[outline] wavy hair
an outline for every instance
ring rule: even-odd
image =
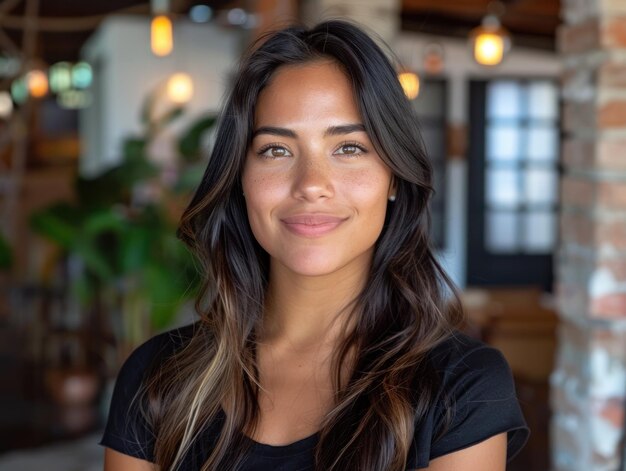
[[[396,188],[396,201],[388,204],[385,223],[378,240],[364,288],[351,303],[350,326],[332,354],[334,406],[324,417],[315,451],[316,471],[373,470],[404,471],[414,432],[434,403],[439,380],[428,359],[428,352],[449,335],[462,320],[462,309],[456,287],[435,259],[428,235],[430,221],[428,202],[432,194],[432,168],[419,135],[416,116],[397,79],[397,72],[385,52],[360,27],[343,20],[328,20],[308,29],[299,25],[268,33],[256,41],[242,58],[219,121],[216,139],[203,179],[184,214],[177,234],[193,250],[203,267],[204,283],[195,305],[201,319],[188,345],[154,371],[146,385],[149,400],[146,415],[155,432],[155,461],[161,470],[177,470],[196,437],[218,416],[224,404],[229,412],[215,445],[201,469],[205,471],[237,469],[244,460],[250,444],[243,433],[254,431],[259,419],[258,404],[259,379],[255,350],[256,335],[261,323],[269,272],[269,259],[252,234],[242,193],[241,174],[252,135],[254,111],[259,93],[280,67],[320,60],[334,60],[349,78],[363,123],[376,151],[392,172]],[[340,373],[350,352],[355,352],[347,383]]]

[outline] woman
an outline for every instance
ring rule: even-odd
[[[310,30],[293,26],[264,38],[244,56],[221,118],[214,148],[202,182],[182,219],[179,235],[195,251],[206,273],[205,285],[196,305],[201,319],[192,326],[157,336],[133,352],[120,372],[104,437],[106,470],[357,470],[372,471],[416,469],[500,471],[525,442],[528,432],[518,406],[510,371],[501,354],[455,331],[461,319],[456,290],[434,258],[428,240],[428,203],[433,173],[418,136],[414,113],[385,54],[362,30],[345,21],[328,21]]]

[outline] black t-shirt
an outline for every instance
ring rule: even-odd
[[[458,332],[430,351],[429,357],[442,379],[435,405],[416,429],[407,462],[407,469],[426,468],[430,460],[470,446],[503,432],[508,432],[507,461],[514,457],[524,445],[529,435],[529,430],[521,413],[510,368],[499,351]],[[193,325],[156,336],[137,348],[124,364],[119,374],[112,399],[108,420],[101,444],[122,453],[153,462],[154,435],[137,410],[137,402],[133,400],[146,371],[154,361],[161,362],[188,341],[193,331]],[[304,471],[313,469],[313,451],[318,439],[318,433],[284,446],[275,446],[254,442],[244,466],[240,471]],[[213,424],[201,433],[186,456],[179,471],[194,471],[201,468],[218,436],[225,417],[221,410],[219,415]],[[444,436],[435,441],[435,432],[444,418],[443,391],[451,398],[455,408],[452,422]]]

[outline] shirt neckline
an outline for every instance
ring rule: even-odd
[[[315,432],[314,434],[291,443],[283,445],[271,445],[258,442],[245,435],[244,436],[246,439],[252,442],[254,453],[270,457],[276,457],[280,456],[282,457],[295,455],[311,451],[317,441],[319,436],[319,432]]]

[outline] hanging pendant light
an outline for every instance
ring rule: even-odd
[[[49,87],[48,83],[48,79],[46,74],[43,70],[39,69],[33,69],[26,74],[25,79],[28,91],[31,96],[35,98],[41,98],[45,96],[48,92]]]
[[[173,49],[173,28],[171,19],[168,15],[169,11],[169,0],[151,0],[153,17],[151,23],[151,49],[154,54],[161,57],[169,55]]]
[[[179,104],[184,104],[190,101],[193,95],[193,82],[190,76],[185,73],[177,73],[172,75],[167,82],[167,95],[172,102]]]
[[[472,48],[473,56],[477,63],[487,66],[494,66],[500,64],[511,47],[511,37],[508,31],[502,27],[499,17],[501,16],[504,8],[500,2],[493,2],[489,8],[492,11],[484,17],[481,25],[470,32],[470,43]],[[494,13],[498,9],[500,13]]]
[[[405,70],[398,74],[398,78],[405,94],[409,100],[413,100],[418,96],[420,87],[420,81],[418,76],[414,71]]]
[[[171,53],[173,46],[173,37],[171,20],[165,15],[160,15],[153,17],[151,24],[151,48],[153,53],[158,56],[165,56]]]

